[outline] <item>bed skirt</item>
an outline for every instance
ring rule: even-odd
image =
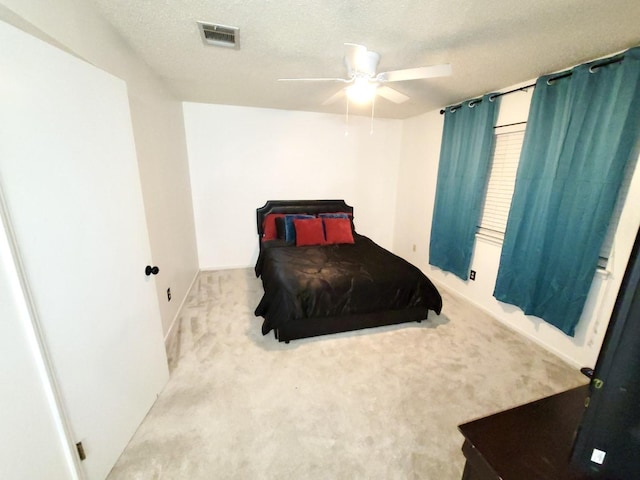
[[[354,314],[343,316],[320,318],[307,319],[289,322],[274,331],[276,338],[281,342],[316,336],[363,329],[409,322],[419,322],[428,318],[428,309],[421,307],[417,308],[360,314]]]

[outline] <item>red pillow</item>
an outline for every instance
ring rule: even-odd
[[[273,240],[277,239],[277,233],[275,221],[276,218],[285,216],[285,214],[268,214],[263,221],[263,232],[262,241]]]
[[[336,244],[347,243],[351,244],[355,243],[352,231],[351,223],[350,219],[344,218],[324,218],[323,220],[325,229],[326,241],[327,244]]]
[[[296,235],[296,246],[315,245],[325,245],[325,240],[322,219],[318,218],[314,218],[312,219],[293,219]]]

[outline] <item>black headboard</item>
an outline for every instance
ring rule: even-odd
[[[265,216],[271,213],[284,213],[291,214],[298,213],[315,214],[320,213],[341,212],[350,213],[353,217],[353,207],[346,204],[344,200],[268,200],[264,206],[257,209],[257,230],[260,237],[263,233],[263,224]]]

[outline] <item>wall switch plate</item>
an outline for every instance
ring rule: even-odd
[[[475,281],[476,276],[476,272],[475,270],[471,270],[470,272],[469,279],[473,281]]]
[[[171,290],[169,287],[167,290],[167,297],[168,301],[171,301]]]

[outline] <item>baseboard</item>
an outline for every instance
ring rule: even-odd
[[[445,285],[443,283],[431,280],[438,289],[446,290],[450,294],[463,300],[473,305],[478,308],[498,322],[518,334],[530,340],[550,353],[558,357],[565,362],[579,370],[586,365],[577,364],[576,360],[568,356],[556,349],[543,342],[539,339],[531,335],[526,331],[519,328],[501,319],[483,305],[473,300]]]
[[[225,266],[207,267],[200,267],[200,272],[207,271],[211,271],[230,270],[254,268],[254,265],[233,265],[229,266]]]
[[[200,272],[198,269],[195,274],[178,308],[169,328],[164,338],[165,347],[167,347],[169,338],[171,338],[174,329],[177,324],[183,307]]]

